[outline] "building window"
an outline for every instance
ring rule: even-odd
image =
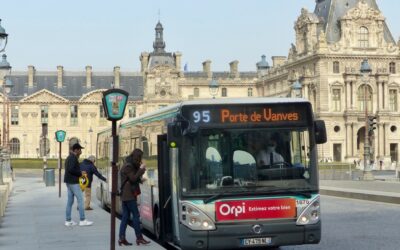
[[[333,111],[337,112],[341,111],[341,90],[339,89],[333,89],[332,94]]]
[[[78,124],[78,106],[76,105],[71,105],[70,108],[70,125],[73,126],[77,126]]]
[[[12,138],[10,142],[10,145],[11,155],[16,156],[18,156],[20,153],[20,143],[19,139],[15,138]]]
[[[104,109],[102,105],[99,105],[99,117],[100,117],[99,121],[99,125],[101,126],[105,126],[107,123],[107,119],[106,121],[105,117],[106,119]]]
[[[365,84],[361,86],[360,86],[358,90],[358,106],[360,111],[365,111],[365,103],[367,103],[367,107],[369,112],[373,111],[372,108],[372,89],[369,85],[365,85]]]
[[[128,110],[129,112],[129,118],[133,118],[136,117],[136,106],[129,106]]]
[[[12,106],[11,109],[11,125],[19,125],[19,107],[17,106]]]
[[[334,61],[336,62],[333,62],[333,73],[337,74],[340,73],[340,65],[338,61]]]
[[[199,97],[199,88],[194,88],[194,92],[193,93],[194,97]]]
[[[41,124],[48,124],[48,106],[46,105],[41,105]]]
[[[222,88],[222,97],[227,97],[227,88]]]
[[[390,111],[397,111],[397,90],[389,90],[389,107]]]
[[[364,48],[368,48],[369,46],[369,32],[367,28],[363,26],[361,26],[359,32],[359,47]]]
[[[395,62],[391,62],[389,65],[389,70],[390,74],[396,74],[396,63]]]
[[[248,88],[248,97],[252,97],[253,95],[253,89],[252,88]]]

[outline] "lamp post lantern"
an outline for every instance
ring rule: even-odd
[[[367,96],[368,90],[368,84],[370,75],[372,71],[372,70],[368,62],[368,59],[364,59],[361,64],[360,72],[361,74],[364,87],[364,92],[365,124],[365,128],[364,149],[364,159],[363,178],[366,179],[371,179],[366,170],[367,170],[367,166],[369,165],[370,153],[370,148],[368,134],[369,129],[368,114]]]
[[[209,85],[209,90],[211,95],[214,100],[215,98],[215,97],[218,93],[219,89],[219,85],[217,81],[214,79],[212,79]]]
[[[292,85],[291,87],[293,92],[292,93],[292,97],[294,97],[301,98],[302,96],[302,85],[299,81],[295,81]]]
[[[4,51],[7,44],[8,39],[8,35],[5,30],[1,25],[1,18],[0,20],[0,52],[3,52]]]

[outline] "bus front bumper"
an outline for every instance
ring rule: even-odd
[[[251,248],[271,246],[299,245],[304,244],[319,244],[321,237],[321,222],[313,225],[299,226],[292,222],[288,223],[255,223],[217,225],[217,229],[213,231],[193,231],[182,225],[180,227],[181,244],[181,249],[187,250],[194,249],[228,249]],[[255,238],[263,238],[271,241],[270,243],[261,245],[244,245],[245,239],[253,239]],[[256,225],[260,225],[262,229],[260,233],[256,234],[252,228]]]

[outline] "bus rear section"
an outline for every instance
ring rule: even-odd
[[[170,124],[163,147],[158,146],[158,170],[159,202],[158,207],[162,208],[154,218],[158,218],[160,239],[183,249],[234,249],[319,243],[321,236],[320,198],[319,194],[316,144],[326,142],[325,127],[323,121],[314,121],[310,104],[303,100],[284,102],[250,103],[192,104],[182,106],[181,115]]]

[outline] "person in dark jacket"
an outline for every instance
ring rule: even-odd
[[[120,172],[121,182],[121,191],[122,211],[123,209],[122,216],[120,226],[119,235],[119,239],[118,243],[121,247],[121,245],[133,245],[127,241],[125,236],[126,232],[127,225],[131,212],[133,216],[133,227],[135,231],[136,237],[136,244],[138,245],[142,244],[146,245],[150,243],[150,242],[144,239],[141,231],[139,218],[140,216],[137,204],[137,197],[140,193],[140,188],[139,183],[141,183],[141,179],[146,170],[146,166],[142,163],[142,159],[143,151],[139,149],[134,149],[130,155],[126,157],[125,162]]]
[[[78,224],[71,219],[71,213],[72,207],[74,200],[74,196],[77,198],[80,218],[79,226],[89,226],[93,224],[93,222],[86,220],[84,211],[83,202],[83,198],[81,189],[79,183],[79,179],[83,174],[80,169],[80,165],[78,159],[82,152],[83,147],[79,143],[75,143],[72,147],[70,155],[66,158],[65,163],[65,170],[64,181],[66,184],[68,192],[68,197],[66,209],[66,217],[65,226],[73,226]]]
[[[85,210],[94,210],[90,207],[91,197],[91,187],[93,179],[93,174],[97,176],[100,180],[106,181],[106,178],[98,172],[97,167],[94,165],[95,161],[95,156],[91,155],[80,164],[80,169],[82,172],[86,172],[89,181],[88,185],[85,189]]]

